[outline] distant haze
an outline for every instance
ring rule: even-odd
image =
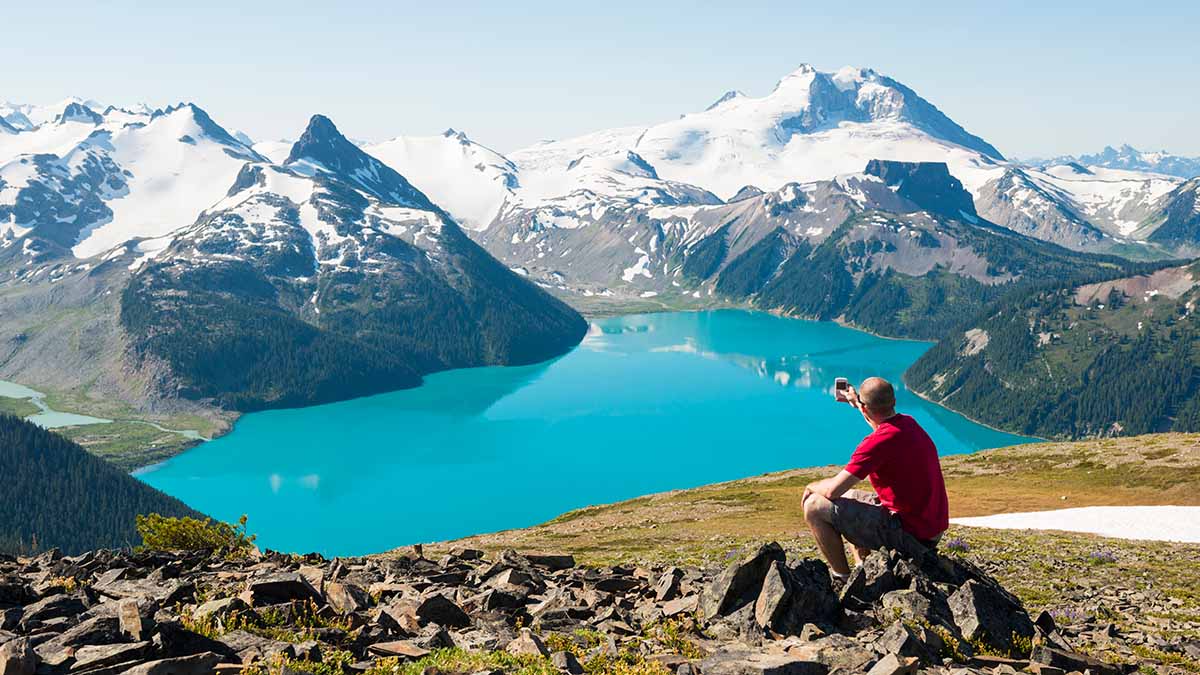
[[[430,135],[452,127],[504,153],[546,138],[562,138],[598,129],[665,121],[704,108],[730,88],[761,96],[801,62],[826,70],[852,65],[874,68],[911,87],[955,120],[1011,157],[1094,152],[1105,146],[1129,143],[1142,149],[1200,155],[1195,112],[1200,106],[1194,31],[1200,23],[1200,4],[1184,1],[1045,3],[1038,7],[985,3],[737,3],[700,7],[691,2],[512,3],[349,2],[321,8],[274,0],[249,5],[218,0],[184,8],[135,2],[92,3],[64,0],[50,13],[38,4],[14,3],[5,8],[0,53],[5,72],[0,99],[43,104],[73,95],[119,104],[195,101],[222,124],[262,140],[299,135],[311,113],[324,113],[351,137],[378,141],[397,135]]]

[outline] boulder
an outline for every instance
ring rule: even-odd
[[[297,573],[278,573],[256,578],[248,580],[245,591],[239,596],[248,606],[255,607],[299,601],[311,600],[319,602],[321,599],[318,593],[304,576]]]
[[[195,608],[192,612],[192,617],[197,620],[211,619],[222,622],[227,621],[231,615],[237,612],[245,612],[249,607],[240,597],[226,597],[208,601]]]
[[[39,658],[32,648],[29,638],[19,638],[0,644],[0,675],[35,675],[39,662]]]
[[[404,640],[371,644],[367,649],[372,653],[380,656],[389,657],[399,657],[412,660],[419,659],[430,654],[429,650],[421,647],[410,641]]]
[[[981,642],[1002,653],[1011,654],[1019,651],[1018,639],[1031,640],[1034,634],[1033,624],[1026,611],[1012,596],[997,590],[992,585],[971,579],[961,586],[947,599],[954,622],[962,636],[969,642]]]
[[[662,607],[662,612],[665,617],[672,617],[681,614],[696,611],[700,597],[696,595],[692,595],[665,602]]]
[[[935,634],[922,627],[916,627],[897,621],[889,626],[879,638],[874,642],[874,648],[884,654],[893,654],[903,657],[912,657],[927,663],[940,663],[940,652],[944,645],[941,639]]]
[[[655,600],[659,602],[663,602],[672,600],[679,596],[680,590],[680,581],[682,577],[682,571],[675,567],[671,567],[660,576],[655,584],[654,591]]]
[[[763,583],[768,571],[774,562],[785,562],[786,556],[779,543],[772,542],[761,547],[754,553],[732,564],[725,570],[705,589],[700,598],[698,608],[700,615],[706,620],[711,620],[719,616],[726,616],[756,601],[762,589]]]
[[[146,637],[145,624],[138,601],[132,598],[119,600],[116,613],[119,631],[135,641],[139,641]]]
[[[559,671],[568,675],[583,675],[585,671],[575,655],[567,651],[561,651],[551,654],[551,661]]]
[[[522,629],[521,633],[505,647],[505,651],[511,654],[520,656],[523,655],[547,657],[550,653],[543,641],[528,629]]]
[[[195,585],[191,582],[178,579],[156,580],[148,579],[120,579],[107,584],[93,586],[94,589],[103,595],[113,599],[138,598],[154,601],[161,606],[172,606],[180,602],[191,599],[195,593]]]
[[[1127,671],[1123,667],[1106,663],[1089,656],[1060,649],[1047,645],[1042,645],[1035,648],[1031,655],[1031,662],[1035,664],[1057,668],[1067,672],[1090,672],[1094,675],[1124,675]]]
[[[718,651],[700,662],[700,671],[705,675],[826,675],[829,671],[828,666],[819,662],[807,660],[784,653],[772,653],[735,649]]]
[[[841,593],[841,603],[851,609],[861,610],[870,608],[877,604],[881,597],[888,592],[901,589],[908,585],[907,580],[897,573],[897,567],[901,561],[899,554],[886,548],[873,552],[857,567],[853,570]]]
[[[791,598],[791,585],[788,578],[789,574],[784,562],[772,561],[764,579],[761,590],[755,603],[755,619],[760,627],[771,629],[780,634],[788,634],[788,626],[784,626],[786,616],[785,609],[788,605]]]
[[[836,623],[841,615],[841,607],[837,596],[833,591],[827,567],[819,561],[806,560],[791,568],[780,562],[774,561],[768,571],[755,605],[755,619],[759,626],[780,635],[798,635],[807,623],[826,624]]]
[[[425,598],[415,609],[415,615],[421,624],[434,623],[440,626],[465,627],[471,625],[471,618],[465,611],[450,599],[440,594],[434,594]]]
[[[370,604],[370,597],[362,587],[355,584],[330,581],[325,583],[325,598],[328,605],[341,614],[350,614],[367,608]]]
[[[74,593],[53,595],[26,606],[23,611],[20,622],[24,627],[29,628],[36,624],[54,619],[75,617],[87,610],[86,597],[83,593]]]
[[[895,654],[887,654],[874,665],[867,673],[867,675],[909,675],[915,672],[919,663],[918,659],[911,657],[902,657]]]
[[[525,558],[533,565],[555,571],[570,569],[576,567],[576,562],[573,556],[568,554],[526,554]]]
[[[87,670],[135,661],[147,654],[150,648],[150,642],[143,641],[134,643],[124,643],[101,645],[91,645],[79,647],[74,654],[74,663],[71,670]]]
[[[148,662],[126,670],[124,675],[210,675],[221,660],[220,655],[213,653],[202,653],[181,657],[164,659]]]
[[[941,626],[954,633],[958,631],[946,597],[938,588],[930,584],[917,584],[921,590],[913,588],[887,592],[881,597],[875,612],[881,622],[893,621],[897,619],[901,619],[916,623],[934,626]]]

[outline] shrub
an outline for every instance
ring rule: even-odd
[[[136,528],[143,541],[142,550],[176,551],[209,550],[227,557],[244,557],[252,551],[255,535],[247,535],[246,528],[247,516],[243,515],[236,526],[210,519],[201,520],[188,517],[166,517],[155,513],[136,516]]]

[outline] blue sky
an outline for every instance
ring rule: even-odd
[[[312,8],[296,2],[98,3],[61,0],[52,4],[10,3],[0,13],[0,99],[47,103],[72,94],[114,103],[195,101],[227,127],[244,130],[259,139],[296,136],[312,113],[325,113],[353,138],[380,139],[400,134],[433,134],[452,126],[501,151],[607,127],[664,121],[703,108],[730,88],[761,96],[801,62],[829,71],[844,65],[870,66],[912,87],[965,127],[1014,157],[1084,152],[1119,143],[1200,155],[1200,61],[1195,42],[1200,2],[852,2],[709,3],[703,2],[348,2]]]

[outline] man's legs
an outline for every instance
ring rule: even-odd
[[[834,528],[832,524],[832,503],[823,496],[815,493],[810,493],[803,503],[803,507],[805,519],[822,553],[829,565],[832,572],[839,577],[844,577],[850,573],[850,569],[841,535]]]

